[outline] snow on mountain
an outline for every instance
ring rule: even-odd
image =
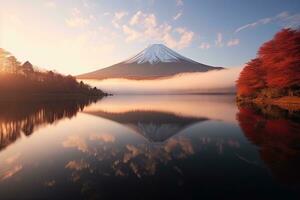
[[[149,46],[145,49],[136,55],[129,59],[123,62],[126,63],[136,63],[140,64],[145,63],[155,64],[161,62],[165,63],[176,62],[181,62],[183,61],[196,63],[196,62],[181,55],[170,49],[164,45],[162,44],[154,44]]]
[[[88,73],[77,76],[78,78],[85,79],[105,79],[114,78],[137,79],[141,80],[144,79],[152,79],[171,76],[182,73],[205,72],[212,70],[220,70],[224,68],[220,67],[215,67],[196,62],[179,54],[165,46],[161,44],[154,44],[149,46],[138,54],[134,56],[129,59],[111,66],[104,68]]]

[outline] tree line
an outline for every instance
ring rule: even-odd
[[[246,64],[240,75],[239,79],[237,81],[237,93],[239,97],[253,98],[262,97],[273,98],[285,96],[300,96],[300,29],[293,30],[295,29],[286,28],[288,29],[283,29],[275,35],[273,39],[263,44],[260,48],[257,54],[257,57]]]
[[[57,95],[65,94],[73,94],[89,96],[101,96],[106,95],[102,91],[94,87],[93,88],[86,84],[77,81],[76,78],[70,75],[66,76],[56,73],[52,71],[42,71],[34,68],[32,64],[28,61],[22,64],[12,55],[4,49],[0,48],[0,95],[13,94],[59,94]]]

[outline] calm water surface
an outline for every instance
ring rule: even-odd
[[[188,96],[152,96],[114,96],[105,98],[97,102],[78,101],[74,102],[48,102],[0,103],[0,199],[115,199],[120,197],[124,199],[165,199],[169,198],[182,199],[198,199],[202,197],[218,197],[252,199],[252,198],[283,199],[299,199],[300,183],[300,132],[299,113],[286,111],[271,107],[261,108],[250,106],[236,106],[233,96],[220,95],[208,96],[192,95]]]

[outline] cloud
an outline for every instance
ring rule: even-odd
[[[300,13],[296,14],[294,14],[292,15],[287,12],[283,12],[277,15],[277,19],[279,19],[279,23],[286,28],[299,28],[300,26]]]
[[[271,23],[277,23],[284,27],[292,28],[299,27],[300,25],[300,14],[291,14],[288,12],[284,11],[275,16],[271,17],[263,18],[251,23],[244,25],[240,27],[235,30],[235,33],[251,28],[254,28],[261,25],[265,25]]]
[[[57,5],[55,1],[46,1],[44,4],[45,7],[52,8],[56,8]]]
[[[137,13],[133,15],[129,23],[131,26],[135,25],[139,23],[140,23],[141,16],[143,15],[141,11],[138,11]]]
[[[223,47],[223,38],[222,33],[217,33],[217,39],[215,41],[215,45],[218,47]]]
[[[115,12],[114,15],[114,19],[113,17],[112,23],[114,27],[119,29],[120,28],[121,28],[120,22],[124,17],[128,15],[128,12],[124,11],[118,11],[120,12]]]
[[[81,12],[78,8],[73,8],[71,13],[71,17],[66,19],[65,20],[66,24],[70,27],[77,28],[85,27],[86,26],[90,23],[90,18],[91,20],[90,16],[88,19],[88,17],[84,17]]]
[[[202,42],[200,46],[199,47],[199,48],[204,49],[209,49],[211,47],[209,43],[203,42]]]
[[[182,11],[178,12],[173,18],[173,20],[178,20],[182,15]]]
[[[91,7],[88,1],[86,0],[82,0],[82,3],[85,8],[90,8]]]
[[[123,25],[122,29],[126,37],[125,42],[141,41],[148,42],[161,42],[172,48],[182,49],[188,46],[192,41],[195,33],[191,31],[184,27],[178,27],[174,28],[170,25],[166,23],[158,24],[156,16],[152,13],[144,13],[141,11],[139,11],[133,15],[129,21],[128,25]]]
[[[228,69],[220,70],[216,70],[207,72],[191,73],[185,73],[170,77],[161,79],[151,80],[138,80],[116,79],[108,79],[100,81],[86,81],[90,84],[106,91],[110,93],[117,94],[179,94],[209,92],[215,93],[218,92],[235,92],[235,83],[243,67],[233,67]],[[223,81],[216,81],[221,80]]]
[[[236,33],[242,31],[242,30],[255,27],[259,25],[266,24],[270,23],[272,20],[272,18],[264,18],[262,19],[261,19],[255,22],[247,24],[236,29],[235,32]]]
[[[157,30],[156,28],[156,34],[157,38],[156,39],[157,41],[165,43],[167,46],[171,48],[182,49],[188,46],[192,41],[194,36],[194,32],[190,31],[183,27],[173,28],[169,25],[167,24],[163,24],[165,25],[161,25]],[[174,33],[177,33],[178,37],[174,36]]]
[[[126,42],[130,42],[135,41],[141,38],[142,38],[142,34],[139,32],[131,28],[126,25],[123,25],[122,30],[123,28],[123,33],[127,36],[125,40]]]
[[[235,46],[239,44],[240,42],[240,40],[238,39],[232,39],[228,41],[227,44],[228,47]]]
[[[156,16],[153,14],[148,14],[141,12],[143,11],[139,11],[135,14],[134,14],[130,20],[129,24],[132,26],[137,25],[142,25],[146,27],[147,28],[155,27],[157,24],[156,20]]]
[[[178,41],[177,43],[174,47],[178,49],[181,49],[187,47],[192,41],[194,36],[194,32],[190,31],[185,28],[176,28],[176,33],[177,31],[180,35],[179,43]]]
[[[176,0],[176,5],[179,6],[183,6],[184,5],[183,0]]]

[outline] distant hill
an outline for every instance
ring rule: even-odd
[[[70,75],[66,76],[50,71],[46,71],[42,72],[34,68],[32,64],[28,61],[22,64],[12,55],[8,52],[0,48],[0,95],[1,99],[13,97],[14,100],[25,97],[38,95],[39,100],[41,96],[46,97],[52,96],[59,97],[99,97],[107,95],[100,90],[96,88],[92,88],[88,85],[77,81],[76,78]]]
[[[136,55],[129,59],[122,62],[103,69],[88,73],[77,76],[77,78],[84,79],[99,79],[116,78],[139,79],[150,79],[170,76],[181,73],[192,72],[204,72],[212,70],[217,70],[224,69],[221,67],[214,67],[199,63],[183,56],[170,49],[164,45],[160,44],[153,44],[148,47]]]

